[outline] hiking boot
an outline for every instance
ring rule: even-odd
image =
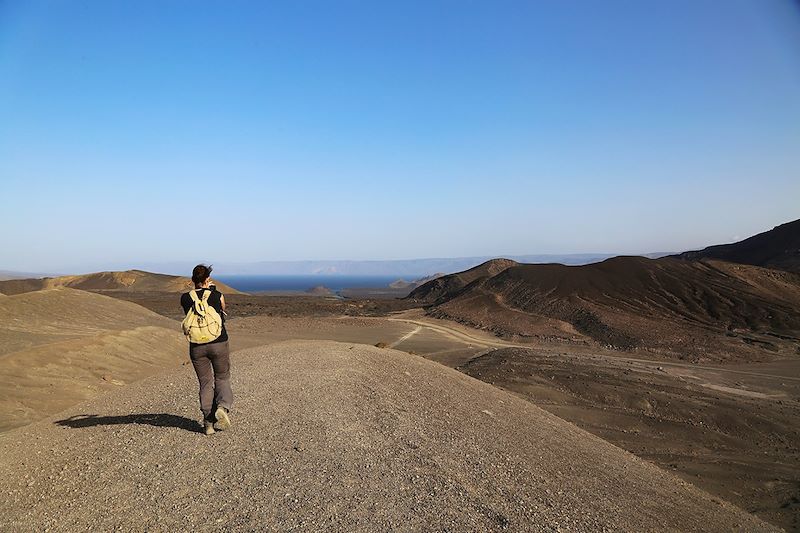
[[[231,426],[231,422],[228,413],[228,409],[222,407],[218,407],[214,415],[216,420],[216,429],[223,430],[227,429]]]
[[[213,422],[209,421],[204,421],[204,431],[205,435],[211,435],[215,433],[214,425]]]

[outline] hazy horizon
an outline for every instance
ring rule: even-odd
[[[396,5],[356,3],[208,4],[108,2],[93,0],[79,3],[0,2],[0,189],[6,202],[0,214],[0,269],[45,272],[95,265],[214,261],[237,263],[334,257],[365,260],[588,253],[625,254],[688,250],[740,240],[800,217],[800,9],[793,2],[681,1],[664,4],[623,2],[466,4],[448,1]]]
[[[621,255],[632,255],[654,257],[666,255],[672,252],[654,252],[639,254],[619,254],[597,253],[571,254],[502,254],[495,256],[482,256],[396,259],[387,260],[312,259],[304,260],[238,262],[205,260],[201,259],[178,261],[134,262],[108,262],[39,270],[0,268],[0,274],[33,274],[49,276],[70,275],[79,275],[107,271],[139,270],[174,275],[188,275],[194,265],[201,263],[214,265],[214,276],[304,276],[327,275],[378,276],[403,276],[420,277],[438,273],[449,273],[467,269],[491,259],[504,258],[524,263],[562,263],[568,265],[580,265],[603,260]]]
[[[384,258],[308,257],[296,259],[265,259],[246,261],[233,260],[212,253],[208,254],[198,253],[192,258],[177,259],[168,257],[163,259],[116,259],[104,261],[70,261],[69,258],[29,267],[24,263],[14,263],[12,259],[0,264],[0,271],[61,274],[79,274],[115,270],[133,270],[137,269],[168,273],[183,271],[199,263],[219,265],[254,266],[266,264],[343,263],[406,263],[424,261],[449,261],[479,259],[486,260],[494,258],[543,259],[552,259],[558,263],[562,259],[574,264],[570,259],[595,258],[606,258],[618,256],[655,256],[679,253],[687,250],[652,250],[632,252],[595,252],[541,253],[516,253],[476,254],[457,256],[401,257]]]
[[[411,280],[427,277],[437,274],[447,274],[466,270],[492,259],[502,258],[514,260],[521,263],[561,263],[567,265],[582,265],[604,260],[616,254],[609,254],[520,255],[507,254],[499,256],[482,256],[455,258],[423,258],[400,260],[370,261],[333,260],[239,263],[222,263],[214,269],[220,273],[218,277],[228,276],[232,278],[240,276],[324,276],[362,277],[366,276],[389,277]],[[174,269],[175,273],[187,272],[191,266],[187,265],[182,269]]]

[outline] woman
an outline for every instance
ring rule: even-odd
[[[225,299],[212,283],[210,276],[213,267],[200,264],[193,268],[192,278],[198,298],[202,299],[205,291],[211,291],[207,303],[215,309],[222,319],[222,329],[219,337],[205,344],[190,343],[189,354],[199,381],[200,406],[203,415],[205,435],[212,435],[216,429],[223,430],[229,428],[231,424],[229,414],[233,401],[233,395],[230,382],[230,366],[228,336],[225,326]],[[187,314],[194,304],[190,291],[181,295],[181,304]]]

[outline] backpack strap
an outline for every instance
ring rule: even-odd
[[[213,291],[210,289],[209,289],[203,294],[202,299],[202,301],[203,303],[207,303],[209,299],[211,294]]]
[[[189,292],[189,293],[193,301],[192,307],[197,315],[202,316],[206,316],[206,310],[208,306],[208,299],[210,291],[202,296],[202,300],[197,294],[198,290],[193,290]]]

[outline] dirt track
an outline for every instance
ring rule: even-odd
[[[530,343],[524,344],[510,342],[483,334],[478,330],[470,330],[456,323],[427,317],[403,318],[399,316],[395,318],[388,318],[389,321],[403,322],[414,325],[420,328],[427,328],[449,336],[454,339],[469,343],[474,346],[489,348],[530,348],[534,347],[541,349],[543,345]],[[648,364],[654,366],[663,366],[696,370],[709,370],[714,372],[735,374],[786,381],[800,382],[800,376],[789,376],[782,374],[774,374],[741,370],[720,365],[710,366],[659,359],[649,359],[629,357],[617,351],[611,351],[604,355],[602,348],[592,347],[591,352],[593,358],[604,358],[611,361],[624,361]],[[554,349],[550,349],[555,353],[562,353],[564,349]],[[398,346],[406,337],[395,342]],[[416,315],[413,311],[407,314],[411,316]],[[575,347],[569,347],[574,351]]]
[[[234,384],[237,397],[233,430],[208,437],[196,432],[195,378],[189,368],[143,381],[48,420],[0,435],[0,455],[4,476],[0,484],[0,530],[44,530],[113,529],[163,531],[206,529],[333,531],[418,530],[438,531],[667,530],[772,530],[770,526],[736,508],[510,394],[432,362],[397,351],[326,341],[293,341],[236,353],[234,357]]]

